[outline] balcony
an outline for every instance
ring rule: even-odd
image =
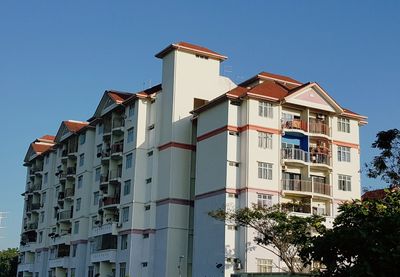
[[[102,163],[105,163],[109,161],[111,154],[111,149],[107,149],[102,151],[97,154],[99,158],[100,156],[101,158]]]
[[[312,118],[310,118],[309,129],[309,133],[314,134],[321,135],[330,136],[330,130],[329,125],[324,123],[320,121],[318,121]]]
[[[68,256],[64,256],[59,258],[49,259],[48,265],[49,263],[49,268],[68,268],[69,266],[69,258]]]
[[[111,125],[108,121],[108,124],[104,124],[103,127],[104,125],[103,130],[103,138],[105,139],[111,136]]]
[[[287,212],[294,213],[309,214],[307,215],[311,214],[311,203],[305,203],[299,202],[301,203],[288,203],[282,204],[282,208]]]
[[[112,145],[111,148],[111,158],[115,159],[119,159],[122,158],[123,146],[123,141]]]
[[[122,118],[117,118],[113,120],[112,125],[112,132],[113,134],[118,135],[123,134],[125,124],[125,120]]]
[[[18,266],[18,272],[22,272],[24,271],[29,272],[33,272],[34,265],[33,261],[32,263],[20,263]]]
[[[284,190],[302,192],[312,192],[312,186],[311,181],[302,180],[300,179],[283,179],[282,182],[282,189]]]
[[[30,206],[29,212],[30,211],[38,211],[40,208],[40,203],[32,203]]]
[[[295,130],[297,130],[307,132],[308,128],[307,127],[307,122],[303,120],[298,119],[295,119],[291,120],[287,120],[282,123],[282,129]]]
[[[30,186],[31,191],[33,192],[37,191],[40,191],[42,186],[40,185],[42,184],[34,184]]]
[[[27,223],[24,227],[25,231],[29,232],[28,231],[36,230],[38,227],[38,222],[30,222],[32,223]]]
[[[74,195],[74,188],[66,188],[65,191],[65,198],[72,198]]]
[[[285,193],[297,194],[307,194],[314,193],[329,196],[333,195],[332,194],[330,185],[325,183],[317,182],[309,180],[295,179],[282,179],[282,189],[283,191],[284,189]]]
[[[58,202],[60,202],[64,201],[65,197],[65,193],[66,192],[62,191],[58,193]]]
[[[331,166],[331,160],[329,155],[327,154],[321,153],[317,153],[313,151],[313,152],[310,153],[310,162],[314,165],[320,165]]]
[[[122,181],[120,180],[122,176],[122,168],[120,168],[120,167],[115,170],[111,170],[109,176],[109,183],[114,184],[118,184]]]
[[[329,196],[332,196],[331,186],[330,185],[325,183],[313,182],[313,192],[316,193],[325,195]]]
[[[69,179],[74,179],[75,177],[76,171],[76,167],[68,167],[67,170],[66,177]]]
[[[282,151],[282,159],[289,160],[298,161],[306,163],[309,161],[309,153],[301,149],[293,148],[283,148]]]
[[[67,160],[68,156],[68,151],[65,149],[64,149],[61,154],[61,161],[64,162]]]
[[[103,197],[99,202],[99,208],[116,208],[117,206],[120,202],[120,197],[114,196],[112,197]]]
[[[70,210],[66,210],[64,211],[60,211],[58,214],[58,220],[59,222],[68,221],[72,218],[72,211]]]

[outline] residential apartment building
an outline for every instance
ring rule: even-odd
[[[302,83],[291,78],[264,72],[238,85],[220,74],[220,64],[226,57],[206,48],[186,43],[177,43],[169,46],[156,55],[162,62],[162,83],[138,93],[105,91],[92,118],[86,121],[63,121],[55,137],[47,135],[32,142],[25,158],[27,173],[24,214],[21,238],[21,261],[18,268],[19,276],[113,276],[227,276],[237,272],[284,271],[284,265],[279,259],[253,243],[254,234],[252,230],[219,222],[209,217],[207,212],[219,208],[234,209],[248,206],[292,202],[300,203],[291,212],[301,215],[319,214],[327,217],[328,226],[336,215],[338,205],[341,201],[360,197],[359,126],[366,124],[366,118],[342,107],[316,83]]]

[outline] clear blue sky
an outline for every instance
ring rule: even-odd
[[[373,154],[369,148],[379,130],[399,127],[400,73],[400,1],[264,1],[102,1],[28,1],[0,0],[0,92],[1,102],[0,117],[3,123],[0,133],[0,211],[9,211],[5,224],[7,228],[0,231],[0,248],[18,246],[23,200],[20,195],[24,189],[26,171],[22,164],[29,142],[44,134],[55,134],[61,121],[67,119],[86,120],[92,115],[104,90],[111,88],[130,91],[140,90],[150,79],[152,84],[160,81],[161,63],[153,55],[172,42],[187,41],[205,46],[230,57],[222,66],[230,71],[227,75],[237,82],[263,71],[289,75],[300,81],[316,81],[342,105],[369,117],[369,124],[361,130],[362,162],[370,160]],[[363,185],[367,186],[382,183],[363,177]]]

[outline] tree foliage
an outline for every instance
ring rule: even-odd
[[[386,198],[377,200],[366,200],[362,202],[358,200],[342,204],[339,209],[340,213],[335,219],[333,228],[325,230],[322,235],[313,237],[307,248],[302,249],[301,254],[303,260],[307,263],[314,261],[319,261],[327,268],[321,272],[322,276],[332,276],[336,277],[347,276],[359,277],[378,276],[400,276],[400,269],[397,264],[400,259],[400,192],[387,190]]]
[[[8,248],[8,249],[0,251],[0,277],[6,277],[15,276],[17,275],[18,257],[19,253],[17,248]]]
[[[304,270],[302,263],[299,263],[299,254],[305,247],[309,247],[310,240],[314,231],[322,232],[326,229],[323,224],[324,218],[318,216],[306,217],[300,217],[289,214],[282,205],[277,205],[270,207],[261,207],[254,205],[252,208],[247,207],[234,211],[227,211],[223,209],[210,212],[209,215],[216,219],[227,222],[232,222],[238,225],[252,228],[257,231],[258,235],[253,239],[256,243],[281,258],[291,273],[301,272]]]
[[[374,157],[372,162],[366,165],[368,177],[372,178],[376,178],[381,177],[381,179],[393,186],[400,186],[400,130],[396,129],[391,129],[386,131],[382,131],[377,134],[377,138],[371,147],[381,150],[380,154]]]

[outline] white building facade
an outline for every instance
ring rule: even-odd
[[[206,48],[182,42],[169,46],[155,56],[162,60],[162,83],[138,93],[111,91],[105,92],[92,118],[85,122],[71,120],[62,122],[56,136],[46,135],[32,143],[25,158],[27,168],[27,183],[23,194],[25,201],[18,272],[18,276],[90,276],[152,276],[227,276],[238,272],[285,271],[283,263],[253,242],[254,232],[248,229],[219,222],[209,217],[207,212],[220,208],[233,209],[254,205],[269,205],[294,201],[300,204],[291,212],[301,215],[319,214],[327,217],[327,224],[331,223],[337,212],[337,205],[343,201],[360,197],[359,126],[366,124],[366,118],[343,108],[316,83],[301,83],[288,77],[263,72],[238,85],[220,74],[220,64],[226,57]]]

